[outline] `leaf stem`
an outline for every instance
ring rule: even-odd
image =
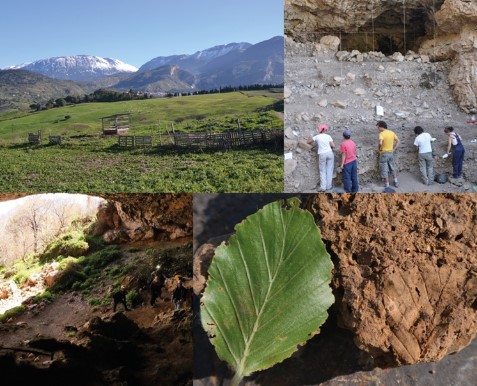
[[[239,386],[243,378],[241,372],[236,372],[234,376],[231,381],[230,386]]]

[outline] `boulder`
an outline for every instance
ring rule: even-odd
[[[320,44],[324,47],[333,51],[336,51],[338,48],[340,44],[340,40],[339,37],[330,35],[329,35],[322,37],[320,40]]]

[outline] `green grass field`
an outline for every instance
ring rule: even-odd
[[[202,131],[209,130],[217,132],[237,127],[237,118],[243,130],[284,127],[276,111],[268,107],[281,99],[283,94],[264,91],[242,92],[110,103],[94,103],[63,107],[35,113],[11,112],[0,115],[0,192],[78,192],[89,193],[112,192],[270,192],[283,191],[283,148],[273,148],[235,149],[223,152],[178,149],[171,146],[166,132],[174,125],[175,130],[190,131]],[[119,148],[116,136],[101,137],[101,117],[121,113],[131,113],[131,128],[128,135],[153,135],[153,148]],[[31,146],[27,144],[27,134],[41,129],[44,138],[42,146]],[[60,134],[63,138],[62,145],[47,145],[49,134]]]

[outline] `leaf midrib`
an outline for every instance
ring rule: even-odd
[[[271,274],[268,263],[268,255],[266,250],[262,230],[262,228],[259,224],[260,235],[266,258],[267,266],[269,273],[269,277],[270,281],[264,301],[261,306],[253,327],[252,332],[246,343],[244,350],[244,353],[240,362],[237,367],[236,377],[238,375],[241,379],[244,369],[243,368],[256,333],[259,327],[259,321],[262,315],[262,313],[268,301],[268,299],[276,277],[280,269],[281,264],[283,263],[284,257],[285,242],[288,225],[292,220],[295,213],[292,211],[287,224],[285,224],[282,211],[279,208],[279,212],[283,229],[282,246],[279,261],[274,275],[270,276]],[[237,242],[240,249],[240,243],[238,239]]]

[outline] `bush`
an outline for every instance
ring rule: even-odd
[[[89,299],[88,300],[88,304],[92,306],[97,306],[101,304],[102,302],[102,300],[98,298],[91,298]]]
[[[86,275],[82,271],[82,267],[78,264],[73,262],[67,265],[51,288],[52,292],[63,292],[73,288],[74,285],[76,287],[79,286],[74,284],[78,282],[81,283],[86,280]]]
[[[35,295],[32,301],[35,303],[45,302],[49,303],[53,301],[54,296],[51,292],[47,291],[46,291],[41,294]]]
[[[78,257],[84,255],[88,251],[89,245],[86,241],[84,233],[80,231],[72,231],[62,235],[51,242],[48,246],[45,251],[40,258],[40,262],[42,263],[54,260],[63,255],[66,256]]]
[[[80,264],[86,267],[87,266],[95,269],[99,269],[103,268],[110,263],[115,260],[119,259],[122,255],[121,249],[117,246],[109,246],[88,256],[84,257],[80,259]]]
[[[135,307],[141,304],[142,303],[142,299],[140,295],[137,290],[130,290],[126,295],[126,302],[130,308]]]
[[[24,312],[26,308],[23,306],[18,306],[6,311],[4,314],[0,315],[0,323],[4,323],[6,321],[10,318],[20,314]]]

